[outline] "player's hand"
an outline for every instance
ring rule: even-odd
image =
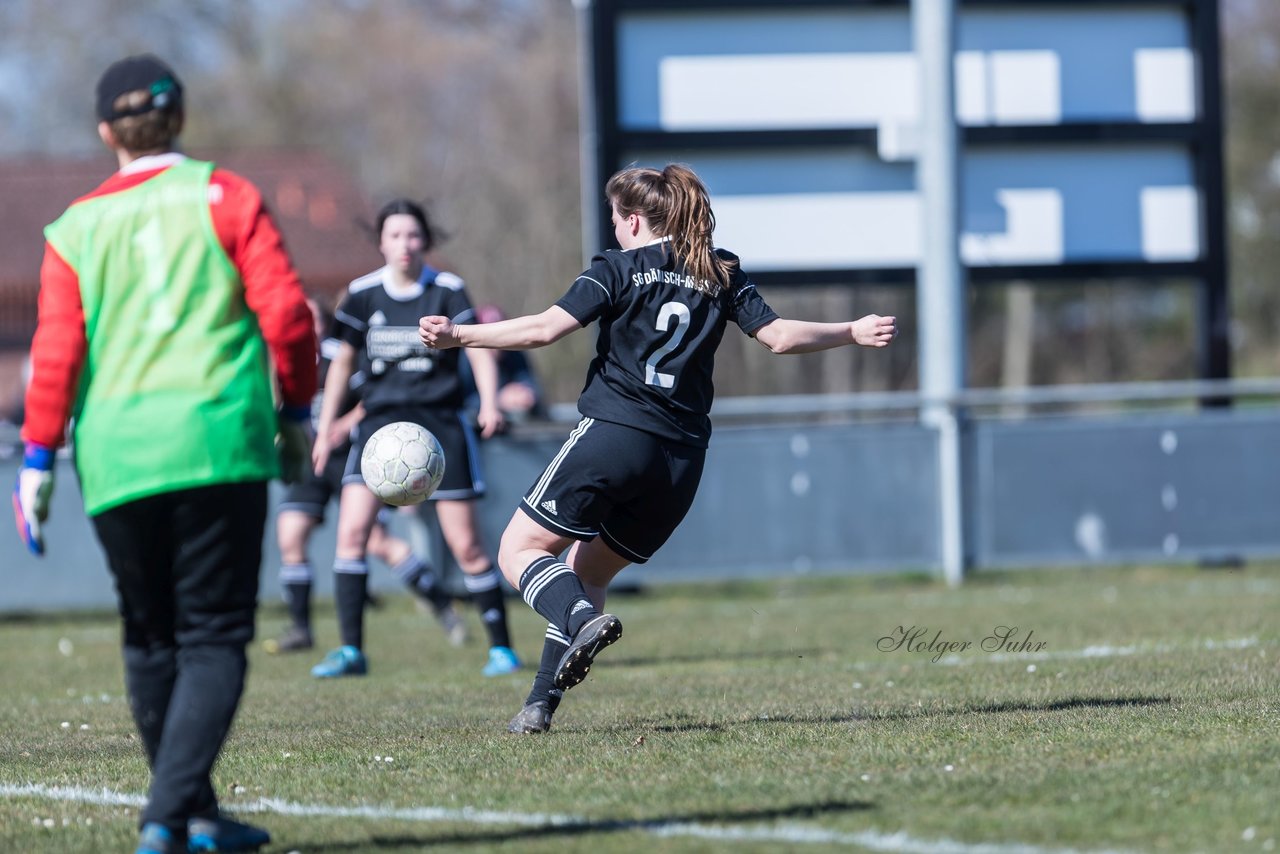
[[[448,349],[460,346],[460,344],[455,336],[456,328],[452,321],[445,317],[439,316],[427,316],[421,318],[419,324],[419,336],[421,341],[425,346],[436,349]]]
[[[487,407],[482,405],[477,416],[477,422],[481,429],[481,437],[486,440],[505,430],[506,422],[503,412],[497,406]]]
[[[326,433],[326,437],[327,444],[331,447],[335,447],[341,444],[350,438],[351,431],[349,426],[338,419],[333,424]]]
[[[312,455],[313,435],[309,409],[294,411],[286,408],[281,410],[278,423],[278,432],[276,442],[281,468],[281,478],[285,484],[296,484],[305,478],[308,462]]]
[[[18,532],[29,551],[36,556],[44,555],[43,523],[47,520],[54,486],[54,450],[34,443],[27,443],[22,467],[18,473],[13,492],[13,505]]]
[[[872,314],[863,317],[851,323],[851,332],[854,342],[860,345],[879,348],[887,346],[897,335],[896,318],[891,316],[887,317]]]
[[[311,453],[312,470],[317,477],[322,477],[334,446],[329,439],[330,430],[322,430],[316,437],[312,446]]]
[[[358,404],[345,414],[333,420],[325,434],[325,437],[330,448],[335,448],[349,441],[356,425],[363,419],[364,413],[363,404]]]

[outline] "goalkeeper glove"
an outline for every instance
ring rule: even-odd
[[[311,466],[311,451],[314,435],[310,419],[311,413],[309,407],[282,407],[279,413],[278,428],[276,443],[281,469],[281,479],[287,484],[302,482]]]
[[[40,557],[44,552],[44,542],[41,525],[47,520],[54,486],[54,450],[28,441],[25,447],[23,463],[16,480],[13,493],[13,504],[16,524],[21,538],[31,553]]]

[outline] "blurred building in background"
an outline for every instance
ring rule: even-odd
[[[276,218],[307,291],[330,304],[350,281],[377,265],[379,255],[368,231],[372,218],[369,202],[350,173],[324,154],[306,150],[195,152],[247,177],[262,190],[266,204]],[[18,403],[23,381],[22,368],[36,323],[39,271],[44,249],[43,229],[77,198],[91,191],[113,172],[110,157],[100,156],[92,159],[35,157],[0,160],[0,288],[0,418],[10,417]]]

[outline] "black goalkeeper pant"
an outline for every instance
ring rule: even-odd
[[[215,817],[218,807],[210,773],[226,738],[242,694],[247,667],[245,649],[252,640],[267,506],[267,483],[259,482],[192,488],[144,498],[105,511],[92,519],[116,584],[123,629],[125,674],[132,712],[152,770],[151,792],[141,820],[166,825],[182,840],[190,817]]]

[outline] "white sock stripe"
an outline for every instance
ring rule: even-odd
[[[550,481],[569,452],[594,421],[594,419],[584,417],[577,427],[572,432],[558,453],[549,464],[526,500],[535,505],[540,501]]]
[[[483,592],[495,589],[499,586],[500,578],[498,571],[495,568],[478,575],[468,575],[464,574],[464,586],[470,592]]]
[[[545,570],[528,585],[522,593],[525,602],[536,610],[535,601],[550,582],[573,570],[563,563],[557,563]]]
[[[308,583],[313,580],[314,574],[311,566],[308,562],[301,564],[282,564],[279,571],[279,580],[283,583]]]
[[[532,608],[536,609],[535,603],[538,597],[545,588],[548,582],[562,574],[563,570],[557,569],[552,572],[538,577],[522,591],[522,597],[526,603]]]
[[[351,574],[368,574],[368,566],[367,561],[342,559],[335,559],[333,567],[334,573]]]
[[[528,585],[527,592],[530,601],[538,598],[549,583],[560,576],[573,571],[562,563],[557,563],[548,567]]]
[[[529,580],[524,592],[532,598],[536,598],[552,578],[558,576],[569,568],[560,561],[546,565],[535,577]]]
[[[547,639],[566,646],[570,645],[571,641],[566,635],[553,624],[548,624],[544,637]]]

